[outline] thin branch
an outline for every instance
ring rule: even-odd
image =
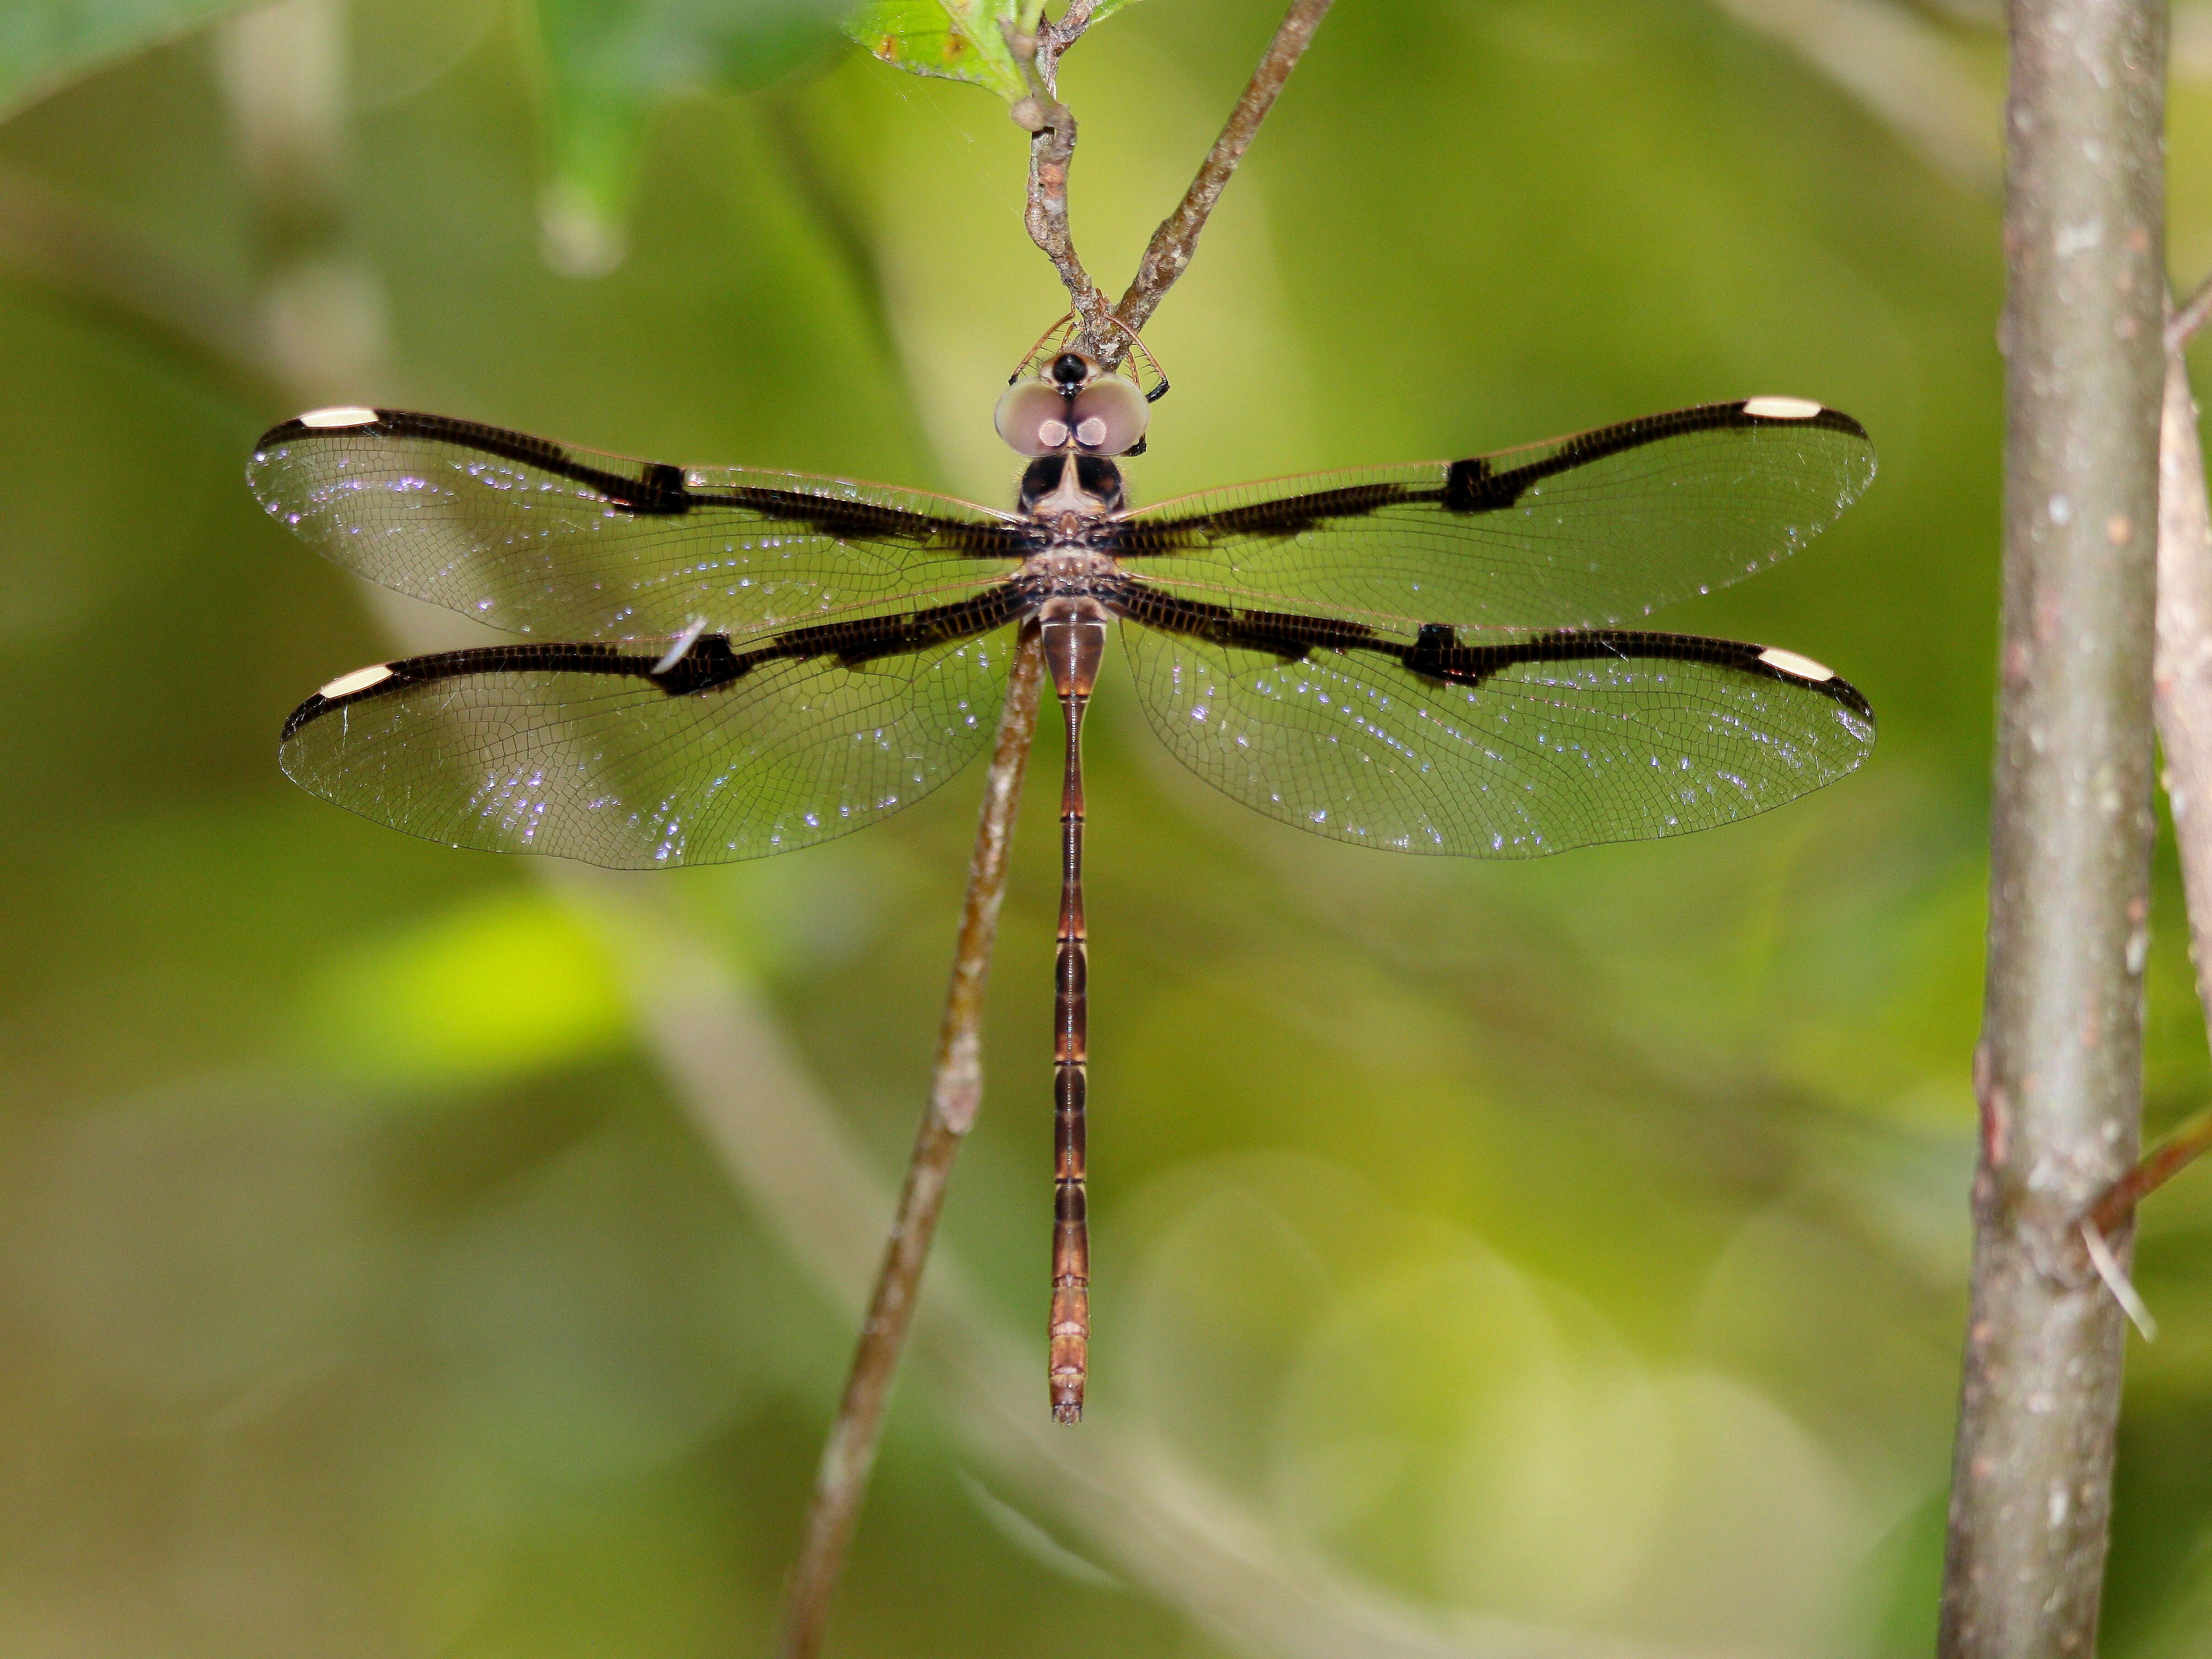
[[[2152,664],[2163,325],[2163,9],[2157,0],[2014,0],[2007,119],[2006,307],[2001,336],[2008,358],[2004,588],[1984,1024],[1975,1073],[1984,1131],[1973,1193],[1975,1237],[1939,1639],[1943,1659],[2060,1659],[2094,1653],[2106,1542],[2124,1333],[2120,1310],[2088,1271],[2077,1224],[2084,1206],[2134,1161],[2137,1138],[2152,817]]]
[[[2142,1200],[2212,1147],[2212,1106],[2192,1115],[2166,1137],[2130,1170],[2106,1188],[2088,1209],[2083,1220],[2107,1237],[2129,1223]]]
[[[1201,231],[1228,181],[1327,12],[1332,0],[1295,0],[1181,203],[1156,231],[1115,314],[1131,331],[1140,331],[1166,293],[1188,267]],[[1091,331],[1091,343],[1103,361],[1117,363],[1126,345]]]
[[[1036,69],[1047,92],[1056,95],[1056,78],[1059,58],[1088,30],[1097,0],[1072,0],[1059,22],[1042,21],[1036,30]]]
[[[2183,349],[2212,310],[2212,282],[2206,283],[2178,310],[2170,309],[2163,331],[2166,365],[2160,435],[2160,472],[2153,706],[2165,764],[2163,777],[2173,819],[2199,1002],[2212,1029],[2212,525],[2197,420]],[[2103,1243],[2132,1222],[2138,1203],[2212,1146],[2212,1107],[2189,1120],[2094,1198],[2080,1218],[2083,1246],[2112,1294],[2148,1338],[2154,1328],[2120,1265]]]
[[[1129,337],[1140,330],[1188,264],[1213,206],[1328,10],[1332,0],[1295,0],[1181,203],[1157,230],[1122,300],[1113,310],[1076,253],[1068,222],[1066,185],[1077,138],[1077,121],[1055,93],[1059,60],[1088,27],[1095,0],[1074,0],[1059,24],[1043,23],[1031,34],[1006,25],[1007,42],[1031,89],[1010,111],[1015,121],[1033,134],[1025,226],[1061,278],[1082,325],[1081,343],[1110,368],[1127,354]]]
[[[1077,138],[1077,125],[1071,111],[1057,100],[1054,90],[1058,59],[1087,25],[1091,7],[1085,3],[1073,33],[1053,32],[1050,58],[1045,57],[1041,34],[1024,33],[1010,23],[1006,25],[1006,41],[1031,90],[1009,112],[1017,124],[1033,133],[1025,225],[1033,240],[1058,270],[1088,337],[1109,332],[1108,301],[1087,272],[1074,248],[1068,221],[1066,184]]]
[[[2166,331],[2166,346],[2168,353],[2177,353],[2185,347],[2212,314],[2212,276],[2208,276],[2181,307],[2175,310],[2167,321]]]
[[[2197,409],[2189,383],[2184,349],[2212,313],[2212,278],[2167,318],[2163,334],[2166,361],[2160,429],[2160,470],[2154,707],[2165,763],[2163,779],[2174,823],[2197,991],[2209,1028],[2212,1030],[2212,507],[2209,504]],[[2212,1107],[2189,1119],[2129,1170],[2108,1184],[2083,1212],[2082,1224],[2100,1237],[2111,1237],[2131,1222],[2139,1202],[2212,1146]]]
[[[891,1384],[913,1321],[918,1292],[956,1155],[976,1116],[981,1095],[981,1027],[984,996],[1020,791],[1037,717],[1042,656],[1034,635],[1024,635],[1018,648],[987,779],[963,912],[936,1056],[931,1098],[923,1115],[855,1356],[824,1449],[785,1606],[779,1653],[785,1659],[811,1659],[820,1649],[829,1598],[843,1565],[876,1456]]]

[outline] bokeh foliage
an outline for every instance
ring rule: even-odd
[[[1176,770],[1109,679],[1091,726],[1096,1425],[1133,1437],[1169,1486],[1233,1497],[1289,1551],[1480,1645],[1496,1616],[1705,1651],[1904,1656],[1930,1641],[1965,1270],[1994,631],[2001,384],[1996,215],[1798,60],[1698,0],[1360,0],[1332,15],[1148,337],[1176,382],[1132,482],[1144,497],[1308,468],[1465,453],[1705,398],[1788,392],[1850,409],[1876,436],[1883,473],[1841,526],[1784,568],[1666,618],[1812,653],[1868,690],[1884,734],[1864,773],[1766,819],[1686,840],[1508,866],[1377,856],[1266,824]],[[307,688],[389,651],[394,618],[260,516],[239,473],[283,393],[63,281],[0,216],[0,1255],[3,1650],[46,1656],[686,1656],[760,1649],[851,1331],[687,1117],[627,968],[654,919],[712,944],[887,1179],[919,1109],[975,804],[967,779],[871,834],[766,864],[590,887],[402,839],[294,792],[274,769],[276,723]],[[362,398],[466,415],[635,453],[836,471],[1002,499],[1015,471],[987,418],[1008,368],[1064,301],[1020,228],[1024,137],[982,90],[901,76],[821,34],[834,9],[355,0],[341,249],[375,281],[386,343]],[[1169,1585],[1099,1574],[1048,1497],[994,1484],[947,1430],[953,1405],[919,1372],[905,1384],[836,1634],[844,1654],[1225,1653]],[[186,283],[255,295],[268,241],[208,35],[116,58],[110,36],[37,32],[0,24],[1,96],[89,69],[0,125],[0,180],[123,236]],[[2137,1276],[2166,1332],[2131,1354],[2106,1653],[2197,1653],[2212,1631],[2212,1176],[2188,1177],[2148,1212]],[[1060,84],[1083,121],[1073,226],[1095,274],[1117,286],[1211,138],[1275,20],[1273,0],[1151,0],[1079,46]],[[945,1236],[992,1315],[1042,1353],[1054,801],[1029,799],[993,995],[985,1116],[957,1175]],[[2152,1128],[2200,1104],[2211,1082],[2170,865],[2161,863],[2150,975]],[[2184,282],[2212,261],[2212,95],[2185,79],[2173,93],[2174,264]],[[548,269],[539,210],[549,179],[591,175],[589,206],[628,247],[591,281]]]

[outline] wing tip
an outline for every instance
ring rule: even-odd
[[[285,718],[280,734],[280,745],[289,743],[298,732],[334,705],[317,691],[299,705]]]
[[[1841,706],[1869,727],[1870,735],[1877,723],[1871,703],[1857,688],[1820,662],[1783,647],[1759,647],[1748,666],[1774,679],[1817,692]]]
[[[325,684],[286,717],[279,743],[289,742],[303,727],[327,712],[404,682],[400,664],[376,663],[340,676]]]
[[[384,428],[392,422],[394,411],[363,405],[341,405],[308,410],[269,428],[254,445],[257,457],[272,447],[325,433]]]
[[[1870,437],[1863,424],[1845,411],[1808,399],[1777,395],[1762,395],[1718,406],[1729,410],[1745,422],[1757,427],[1787,426],[1808,427],[1843,434],[1871,443]]]
[[[1872,739],[1878,730],[1877,718],[1869,701],[1852,684],[1838,678],[1832,682],[1832,688],[1828,694],[1868,727],[1870,747]]]

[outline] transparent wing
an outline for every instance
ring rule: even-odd
[[[1425,622],[1514,629],[1602,628],[1635,622],[1668,604],[1738,580],[1787,556],[1831,523],[1869,483],[1876,464],[1867,434],[1850,416],[1808,402],[1773,398],[1692,408],[1472,459],[1324,473],[1218,490],[1141,508],[1125,517],[1115,550],[1151,584],[1198,600],[1237,599],[1358,620],[1407,638]]]
[[[1279,821],[1348,842],[1416,852],[1528,858],[1591,843],[1674,836],[1747,817],[1844,776],[1869,753],[1876,735],[1872,711],[1856,690],[1808,659],[1752,645],[1626,631],[1483,637],[1471,647],[1432,627],[1411,647],[1381,640],[1295,655],[1297,639],[1238,637],[1238,621],[1201,626],[1187,610],[1175,628],[1135,625],[1123,629],[1141,701],[1154,730],[1179,760],[1227,795]]]
[[[441,416],[362,409],[323,411],[276,427],[258,445],[246,476],[259,501],[326,557],[368,579],[519,634],[586,640],[633,640],[678,635],[696,623],[735,637],[831,617],[860,617],[956,599],[996,583],[1024,548],[1012,516],[947,498],[799,474],[677,466],[627,459]]]
[[[1014,634],[998,624],[994,633],[956,637],[949,628],[931,641],[861,659],[769,646],[745,655],[697,641],[678,665],[610,645],[523,644],[413,659],[346,675],[309,700],[288,720],[279,759],[294,781],[350,811],[430,841],[488,850],[550,854],[613,867],[661,867],[759,857],[832,839],[896,813],[944,783],[988,742],[1000,708]]]

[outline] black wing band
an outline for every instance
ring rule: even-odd
[[[991,631],[1015,620],[1035,603],[1007,583],[970,599],[918,611],[795,628],[738,652],[726,634],[701,635],[679,652],[638,653],[614,644],[549,643],[474,647],[403,659],[349,675],[311,696],[289,715],[281,735],[288,742],[301,728],[333,710],[425,684],[489,673],[523,672],[628,676],[650,681],[672,697],[700,694],[732,684],[770,661],[830,658],[849,668],[893,655],[911,654]]]
[[[1668,411],[1578,434],[1532,459],[1499,469],[1495,463],[1511,456],[1480,457],[1450,462],[1440,487],[1403,481],[1376,481],[1158,520],[1137,516],[1116,525],[1110,550],[1122,558],[1171,554],[1235,536],[1291,537],[1330,522],[1362,518],[1392,506],[1434,504],[1452,514],[1472,514],[1509,509],[1535,483],[1628,452],[1701,432],[1764,428],[1820,428],[1866,440],[1864,428],[1847,413],[1823,407],[1809,416],[1773,416],[1748,413],[1744,401]]]
[[[258,454],[306,440],[371,436],[437,442],[495,459],[519,463],[578,484],[622,511],[641,517],[680,517],[702,507],[737,507],[834,538],[872,538],[926,544],[933,550],[983,557],[1023,557],[1036,538],[1024,526],[927,516],[905,509],[804,490],[750,484],[690,486],[683,467],[571,449],[548,440],[449,416],[379,409],[374,421],[332,430],[294,419],[271,428],[255,447]]]
[[[1288,663],[1303,659],[1315,650],[1369,651],[1397,661],[1424,679],[1477,687],[1516,665],[1579,660],[1685,661],[1719,667],[1814,690],[1867,720],[1874,718],[1870,706],[1858,690],[1832,673],[1822,680],[1777,664],[1763,646],[1689,635],[1622,629],[1553,630],[1522,640],[1474,645],[1461,644],[1455,629],[1442,623],[1425,623],[1411,643],[1350,620],[1261,611],[1242,611],[1171,595],[1137,582],[1127,582],[1107,600],[1110,607],[1129,620],[1223,647],[1266,653]]]
[[[1873,720],[1872,708],[1857,689],[1832,672],[1820,678],[1778,664],[1770,648],[1757,644],[1666,633],[1618,629],[1556,630],[1517,641],[1470,646],[1460,643],[1454,629],[1442,623],[1425,624],[1411,647],[1391,643],[1387,648],[1413,672],[1431,679],[1478,687],[1508,668],[1522,664],[1600,660],[1693,662],[1814,690],[1866,720]]]
[[[1111,610],[1128,619],[1169,632],[1200,639],[1213,644],[1267,653],[1286,660],[1297,660],[1313,649],[1370,648],[1395,655],[1401,643],[1357,621],[1286,612],[1242,610],[1185,599],[1137,580],[1126,580],[1102,597]]]
[[[1586,433],[1567,441],[1555,453],[1501,471],[1494,470],[1491,457],[1453,462],[1443,489],[1432,495],[1415,494],[1407,499],[1437,499],[1449,512],[1466,513],[1493,511],[1512,507],[1534,483],[1609,457],[1695,432],[1775,427],[1824,428],[1865,440],[1868,434],[1853,416],[1825,406],[1810,416],[1771,416],[1748,413],[1744,401],[1668,411]]]
[[[583,485],[613,506],[645,516],[679,515],[691,509],[696,499],[685,485],[684,470],[670,463],[627,462],[618,467],[591,465],[562,445],[520,433],[447,416],[379,409],[374,421],[338,429],[348,434],[429,440],[525,465]],[[303,440],[331,437],[331,431],[295,418],[270,429],[256,445],[257,453]]]

